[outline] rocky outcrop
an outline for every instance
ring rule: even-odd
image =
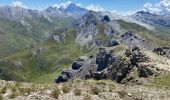
[[[119,42],[115,39],[113,38],[109,41],[108,46],[109,47],[115,46],[119,45]]]
[[[104,49],[100,49],[100,52],[97,54],[96,59],[96,63],[98,66],[97,72],[98,71],[102,71],[103,70],[115,60],[115,58],[108,52]]]
[[[139,47],[133,47],[131,51],[130,50],[126,50],[125,54],[126,54],[127,57],[130,57],[131,64],[137,66],[138,66],[140,62],[145,62],[149,61],[149,57],[146,57],[141,51]]]
[[[159,55],[165,56],[169,58],[170,58],[170,47],[159,47],[161,48],[156,48],[152,51]]]
[[[138,46],[151,50],[155,47],[155,45],[147,40],[147,39],[136,33],[131,31],[129,31],[125,32],[125,33],[121,35],[121,41],[122,41],[127,45],[130,47],[137,45]]]
[[[133,66],[131,66],[130,61],[126,59],[119,57],[121,58],[117,58],[115,61],[115,62],[112,63],[107,70],[108,71],[108,75],[109,79],[115,80],[116,82],[121,83],[121,82],[133,68]]]
[[[104,22],[110,22],[110,19],[108,15],[105,15],[102,19],[101,21]]]
[[[142,63],[148,62],[150,61],[149,57],[146,56],[139,47],[133,47],[132,49],[128,49],[125,53],[126,57],[120,56],[116,56],[112,55],[111,51],[107,51],[106,49],[102,48],[101,47],[99,53],[95,56],[86,58],[86,57],[77,60],[73,62],[71,70],[63,71],[60,75],[56,80],[56,83],[59,83],[69,81],[78,78],[83,79],[87,79],[92,78],[98,80],[106,79],[113,80],[119,83],[125,83],[129,82],[133,79],[138,78],[147,78],[151,76],[157,76],[160,74],[158,70],[155,70],[154,66],[152,65],[145,65]],[[135,69],[136,69],[137,76],[134,78],[129,78]]]

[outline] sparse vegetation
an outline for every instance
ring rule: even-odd
[[[11,93],[13,94],[9,95],[9,99],[13,99],[17,97],[17,94],[15,93]]]
[[[29,94],[35,90],[32,88],[26,88],[22,87],[17,89],[19,90],[19,91],[21,95]]]
[[[125,98],[123,97],[127,96],[127,92],[125,91],[117,91],[118,94],[120,98]]]
[[[1,94],[0,96],[0,100],[3,100],[3,96]]]
[[[58,99],[60,94],[60,92],[59,88],[56,88],[56,89],[52,91],[51,96],[56,99]]]
[[[91,86],[91,90],[92,94],[99,95],[100,91],[101,92],[99,88],[95,86]]]
[[[17,88],[22,86],[22,84],[18,82],[16,82],[15,84],[15,88],[16,86]]]
[[[63,83],[62,88],[63,93],[69,93],[70,92],[70,88],[69,85],[64,84]]]
[[[7,90],[7,89],[6,85],[4,88],[3,86],[0,90],[0,94],[5,94]]]
[[[92,100],[90,95],[88,94],[86,94],[83,98],[83,100]]]
[[[154,78],[152,82],[149,86],[153,86],[162,88],[163,87],[167,87],[165,88],[170,89],[170,74],[165,74],[167,75],[163,75],[159,77]]]
[[[82,91],[80,90],[82,89],[75,88],[74,90],[74,94],[78,96],[80,96]]]
[[[101,85],[107,85],[107,83],[103,80],[99,80],[101,81],[96,81],[96,83],[94,84]]]

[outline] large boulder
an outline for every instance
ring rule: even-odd
[[[84,65],[86,61],[88,58],[88,57],[83,56],[81,57],[80,57],[76,60],[73,62],[72,67],[73,70],[77,70]]]
[[[74,71],[72,70],[65,70],[67,71],[63,71],[56,80],[56,83],[66,82],[72,79],[73,79],[74,73]]]

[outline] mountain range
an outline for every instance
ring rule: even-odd
[[[155,49],[154,48],[170,46],[170,15],[163,15],[153,14],[148,12],[142,11],[136,13],[128,16],[124,16],[106,11],[91,11],[72,3],[71,3],[66,6],[51,6],[41,11],[24,8],[18,6],[14,6],[8,5],[0,7],[0,79],[34,82],[50,82],[58,76],[61,71],[68,66],[78,57],[84,55],[86,56],[93,55],[97,52],[99,47],[111,47],[123,44],[129,47],[136,45],[151,51]]]
[[[157,96],[162,99],[168,100],[170,92],[170,18],[170,14],[159,14],[143,11],[139,11],[133,14],[125,16],[120,14],[107,11],[103,9],[95,11],[84,8],[73,3],[66,3],[68,4],[50,6],[42,10],[36,10],[18,6],[7,5],[5,6],[0,6],[0,100],[6,100],[10,99],[19,100],[69,100],[121,100],[148,100],[152,98],[157,100]]]

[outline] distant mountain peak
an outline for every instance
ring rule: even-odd
[[[55,7],[59,9],[65,9],[70,5],[76,5],[69,1],[65,3],[57,4],[53,5],[53,7]]]
[[[64,12],[69,13],[75,14],[78,15],[82,15],[88,12],[88,10],[79,6],[76,5],[76,4],[70,3],[72,4],[68,5],[66,9],[64,9]]]
[[[70,2],[62,4],[57,5],[59,4],[52,6],[51,6],[46,9],[44,9],[44,12],[49,15],[56,16],[77,16],[75,17],[81,16],[88,12],[88,10],[84,8],[82,8],[75,4]]]
[[[158,25],[163,26],[170,27],[170,22],[169,15],[164,15],[153,13],[148,12],[144,11],[140,11],[132,15],[132,18],[144,23],[151,25]]]

